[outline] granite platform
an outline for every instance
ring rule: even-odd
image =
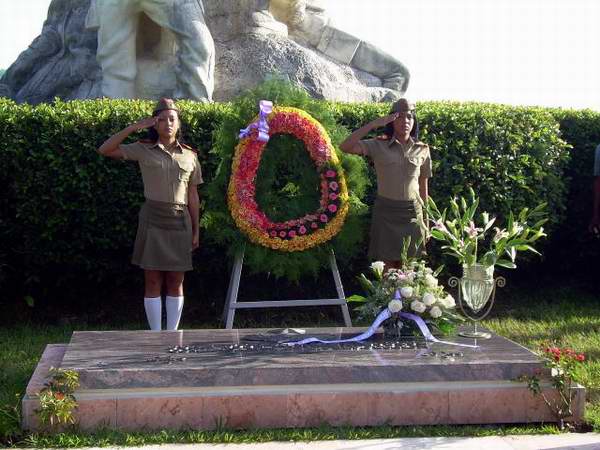
[[[363,343],[285,347],[281,342],[300,339],[307,335],[331,339],[357,335],[365,328],[307,328],[305,335],[282,334],[282,330],[258,329],[229,330],[125,331],[74,332],[70,344],[48,345],[23,398],[23,426],[33,430],[40,428],[34,411],[37,406],[36,394],[47,379],[49,366],[77,370],[81,384],[75,395],[79,405],[76,416],[82,429],[107,427],[131,430],[171,428],[212,429],[219,426],[235,428],[266,428],[318,426],[323,424],[364,426],[375,425],[522,423],[556,421],[541,397],[532,395],[525,383],[516,381],[521,375],[547,374],[539,358],[526,348],[497,335],[486,341],[452,337],[453,342],[478,345],[478,349],[404,339],[390,340],[378,335]],[[583,417],[585,390],[578,385],[573,389],[575,421]],[[555,394],[548,382],[541,383],[549,397]]]

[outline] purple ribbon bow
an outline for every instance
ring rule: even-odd
[[[258,120],[252,123],[247,127],[240,130],[239,139],[242,139],[250,136],[252,130],[256,128],[258,132],[257,139],[262,142],[269,142],[269,126],[267,122],[267,116],[272,112],[273,106],[273,102],[266,100],[261,100],[259,103],[259,116]]]

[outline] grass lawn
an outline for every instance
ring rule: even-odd
[[[46,447],[64,447],[155,444],[186,442],[190,443],[211,442],[258,442],[284,440],[304,441],[309,440],[386,438],[436,436],[475,436],[535,433],[554,433],[559,431],[553,426],[443,426],[348,428],[333,428],[233,431],[229,430],[145,433],[100,432],[93,435],[70,432],[55,436],[23,435],[19,428],[19,400],[46,344],[68,342],[74,329],[83,330],[82,326],[37,326],[18,324],[0,330],[0,400],[0,444]],[[498,294],[499,302],[495,307],[494,316],[484,324],[498,333],[535,350],[544,344],[553,343],[585,353],[587,358],[577,373],[577,381],[588,388],[588,402],[586,410],[586,422],[595,432],[600,432],[600,299],[582,290],[565,288],[560,290],[545,289],[526,294],[507,290]],[[129,328],[139,328],[141,324],[132,324]],[[301,325],[306,326],[306,320]]]

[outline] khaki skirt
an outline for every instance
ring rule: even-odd
[[[192,239],[191,218],[187,206],[161,202],[146,200],[140,211],[137,232],[132,259],[132,263],[146,270],[175,271],[179,272],[192,270]]]
[[[422,211],[420,203],[416,200],[394,200],[378,196],[373,207],[370,236],[369,257],[371,261],[400,261],[402,252],[404,239],[410,236],[410,246],[408,250],[408,256],[415,256],[421,252],[417,244],[424,236],[422,224]]]

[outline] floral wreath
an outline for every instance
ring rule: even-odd
[[[272,249],[289,252],[302,251],[324,243],[333,238],[341,229],[348,211],[348,190],[339,159],[323,126],[305,111],[291,107],[273,107],[271,102],[262,100],[260,104],[260,114],[257,120],[240,132],[240,141],[236,147],[228,189],[228,205],[232,216],[238,228],[244,232],[252,242]],[[255,181],[262,154],[270,137],[276,134],[290,134],[303,142],[308,153],[315,164],[320,180],[321,198],[319,207],[316,211],[299,218],[282,222],[272,222],[259,207],[256,200],[256,188]]]

